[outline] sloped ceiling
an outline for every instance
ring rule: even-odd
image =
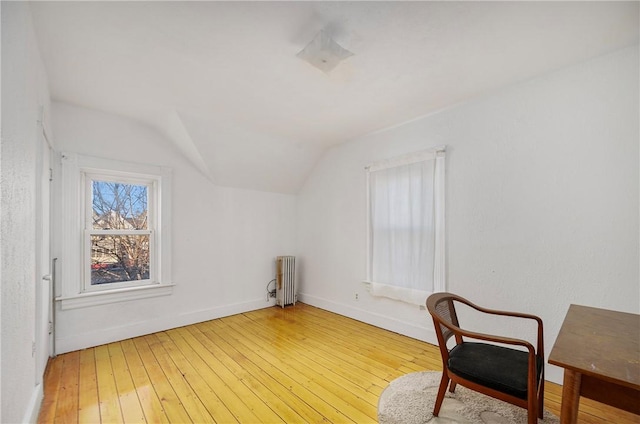
[[[175,2],[46,2],[31,2],[39,44],[48,74],[53,99],[131,117],[153,126],[168,137],[201,172],[220,185],[295,194],[324,150],[331,146],[406,121],[530,77],[638,43],[639,2]],[[327,75],[295,56],[323,28],[343,47],[355,53]]]

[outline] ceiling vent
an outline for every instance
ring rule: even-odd
[[[343,48],[329,36],[325,30],[321,30],[307,46],[296,55],[306,61],[323,72],[328,73],[332,70],[343,60],[353,55],[353,53]]]

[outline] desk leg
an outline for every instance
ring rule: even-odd
[[[560,420],[561,424],[576,424],[578,415],[582,374],[571,370],[565,369],[564,374],[561,409],[561,418]]]

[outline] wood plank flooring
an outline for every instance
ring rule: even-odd
[[[45,392],[39,418],[39,423],[235,423],[347,423],[376,423],[378,397],[389,382],[406,373],[427,370],[441,370],[440,356],[437,347],[303,304],[282,309],[277,306],[61,355],[50,361],[45,376]],[[640,423],[640,418],[589,400],[581,400],[579,423]],[[561,386],[549,383],[546,392],[546,407],[559,416]]]

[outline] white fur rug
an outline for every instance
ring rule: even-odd
[[[440,411],[439,417],[433,417],[432,413],[441,376],[441,372],[418,372],[405,375],[394,380],[385,388],[379,399],[378,406],[378,419],[380,424],[453,424],[527,424],[527,411],[523,409],[478,393],[458,385],[454,394],[447,392]],[[560,419],[545,409],[544,418],[539,423],[558,424]]]

